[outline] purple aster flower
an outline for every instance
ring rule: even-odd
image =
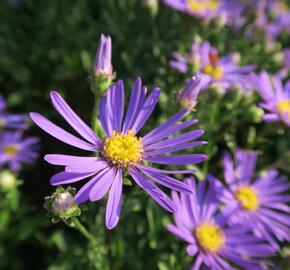
[[[227,208],[238,207],[228,220],[229,224],[253,224],[253,231],[256,236],[268,240],[275,248],[279,248],[275,239],[281,241],[285,240],[290,241],[290,207],[286,204],[290,202],[290,196],[285,194],[289,189],[290,185],[285,177],[279,176],[277,170],[269,170],[257,177],[253,177],[256,165],[257,157],[256,152],[248,151],[237,150],[235,154],[236,161],[235,166],[228,153],[223,156],[224,176],[227,185],[222,185],[219,180],[210,175],[207,177],[215,183],[218,198],[225,206],[225,211]]]
[[[219,212],[219,204],[216,199],[214,191],[211,184],[206,181],[200,181],[196,187],[195,178],[188,178],[185,182],[192,187],[193,193],[181,193],[180,196],[175,192],[172,193],[172,197],[177,207],[177,211],[174,214],[175,225],[171,224],[168,225],[168,230],[184,241],[188,243],[187,250],[188,255],[194,257],[195,261],[192,270],[205,269],[227,270],[236,269],[232,264],[248,269],[263,269],[259,264],[259,258],[273,255],[273,249],[269,245],[253,235],[249,226],[243,225],[227,226],[227,218],[232,214],[233,208],[225,215]]]
[[[224,57],[219,57],[217,49],[211,46],[207,41],[200,44],[193,43],[190,53],[185,57],[176,52],[172,53],[175,59],[169,63],[171,67],[176,69],[183,73],[187,73],[190,69],[188,68],[192,65],[197,66],[198,64],[200,71],[200,77],[204,77],[210,84],[217,86],[223,93],[227,89],[232,86],[238,86],[242,87],[246,90],[252,89],[252,85],[249,81],[248,77],[250,72],[253,71],[254,67],[253,65],[249,65],[241,67],[236,64],[237,58],[235,53],[230,54]]]
[[[96,76],[100,76],[101,75],[107,77],[112,77],[113,73],[113,70],[111,62],[112,46],[112,44],[110,36],[106,37],[106,36],[102,34],[100,39],[99,46],[97,50],[95,61],[94,70]]]
[[[223,22],[223,24],[227,24],[231,26],[238,27],[238,28],[242,26],[245,20],[242,18],[243,6],[238,1],[216,0],[162,0],[165,4],[177,10],[187,13],[192,16],[202,19],[206,21],[209,21],[215,18]]]
[[[27,120],[27,118],[25,115],[15,114],[10,114],[5,112],[6,107],[6,103],[3,97],[1,95],[0,98],[0,129],[6,128],[11,129],[24,129],[28,127],[27,123],[24,122]]]
[[[267,122],[272,122],[283,121],[286,125],[290,127],[290,81],[287,82],[284,87],[280,78],[276,76],[270,76],[266,71],[262,71],[259,75],[252,74],[252,79],[257,90],[263,100],[259,107],[261,107],[269,112],[264,115],[264,120]]]
[[[34,162],[38,155],[36,151],[38,147],[38,138],[34,137],[23,138],[23,133],[19,131],[8,131],[0,133],[0,167],[3,168],[3,166],[8,165],[12,171],[19,171],[22,163],[30,164]]]
[[[286,48],[282,53],[283,63],[283,67],[274,75],[282,79],[286,78],[288,76],[290,69],[290,49],[288,48]]]
[[[142,87],[141,79],[137,78],[134,85],[126,114],[124,116],[124,90],[123,81],[119,81],[114,85],[110,86],[106,94],[102,97],[99,107],[99,118],[106,137],[102,140],[77,116],[57,92],[51,92],[52,103],[55,108],[74,130],[80,133],[81,139],[65,131],[37,113],[31,113],[32,120],[40,127],[51,135],[64,142],[78,148],[89,151],[96,156],[90,157],[71,156],[54,154],[45,156],[45,160],[52,164],[65,166],[65,170],[51,178],[51,185],[61,185],[76,182],[89,177],[92,177],[76,194],[76,203],[82,203],[88,200],[95,201],[100,200],[109,191],[106,213],[106,225],[110,230],[117,225],[120,216],[122,199],[122,179],[123,172],[128,172],[137,184],[142,188],[159,204],[169,212],[175,211],[176,207],[172,200],[151,181],[153,181],[168,188],[179,191],[190,192],[190,188],[185,184],[166,174],[179,174],[192,173],[192,170],[170,171],[151,167],[148,163],[153,163],[167,165],[181,165],[196,164],[205,160],[206,156],[202,154],[183,154],[167,155],[170,153],[204,144],[204,141],[193,141],[203,134],[203,130],[194,130],[180,135],[172,136],[173,134],[191,126],[198,121],[190,120],[180,123],[179,120],[186,114],[187,110],[181,111],[143,137],[137,135],[150,116],[157,103],[160,92],[160,88],[154,88],[146,99],[146,87]]]
[[[204,86],[208,85],[207,79],[203,77],[199,79],[199,75],[196,76],[191,78],[186,81],[184,89],[178,94],[177,98],[180,103],[182,107],[189,109],[189,110],[194,108],[196,104],[198,95],[204,88]]]
[[[256,16],[255,14],[256,19],[250,26],[246,31],[246,36],[253,36],[257,30],[261,30],[265,34],[266,42],[267,47],[273,47],[274,43],[278,37],[282,32],[289,32],[290,24],[290,12],[289,8],[285,2],[281,0],[260,0],[258,1],[249,1],[248,5],[254,10],[256,11]]]

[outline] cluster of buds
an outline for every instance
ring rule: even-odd
[[[65,189],[62,187],[57,187],[56,191],[50,196],[46,197],[45,196],[45,200],[44,207],[48,210],[54,224],[62,220],[63,221],[68,224],[70,224],[73,220],[73,218],[80,216],[81,212],[81,210],[86,210],[84,209],[80,209],[84,207],[85,206],[79,206],[76,202],[74,198],[76,191],[74,188],[68,187]]]

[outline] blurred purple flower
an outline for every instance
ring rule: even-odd
[[[283,193],[288,191],[290,187],[286,177],[279,176],[277,171],[273,170],[269,170],[264,174],[254,178],[257,157],[256,152],[237,150],[235,154],[236,164],[234,164],[228,152],[223,156],[224,175],[226,186],[222,185],[219,180],[210,175],[207,178],[215,183],[218,199],[225,205],[223,210],[227,211],[228,208],[237,207],[237,209],[229,219],[229,224],[253,224],[253,231],[256,236],[264,239],[270,242],[274,248],[278,249],[279,247],[275,239],[279,241],[285,240],[290,241],[290,207],[286,204],[290,202],[290,196]]]
[[[266,44],[269,47],[273,47],[273,45],[276,40],[282,32],[289,32],[290,26],[290,11],[288,5],[282,0],[261,0],[257,1],[249,1],[248,4],[251,9],[256,11],[255,17],[256,17],[255,21],[250,25],[246,31],[246,36],[253,36],[257,31],[261,31],[265,34]]]
[[[200,78],[204,77],[209,83],[209,84],[213,84],[219,88],[223,93],[230,87],[235,86],[242,87],[246,90],[252,89],[252,85],[249,81],[248,77],[250,72],[254,70],[254,65],[239,66],[236,64],[237,60],[236,54],[232,53],[224,57],[219,57],[217,49],[211,46],[209,42],[206,41],[200,44],[193,43],[191,50],[187,56],[185,57],[176,52],[173,53],[175,60],[170,61],[170,66],[178,70],[182,73],[187,73],[190,69],[191,65],[197,66],[200,71]]]
[[[276,76],[270,76],[266,71],[262,71],[259,75],[252,74],[252,79],[257,90],[263,100],[263,102],[258,105],[269,112],[264,115],[264,121],[268,122],[272,122],[283,121],[290,128],[290,81],[287,82],[284,87],[280,78]]]
[[[93,177],[76,194],[76,203],[82,203],[88,200],[94,201],[101,200],[110,189],[106,212],[106,225],[110,230],[117,225],[121,213],[122,195],[122,175],[124,171],[129,173],[137,184],[142,188],[159,204],[166,210],[171,212],[175,211],[176,207],[172,200],[152,182],[147,179],[152,180],[164,186],[177,191],[190,192],[190,188],[185,184],[165,174],[181,174],[192,173],[192,170],[170,171],[151,167],[143,164],[152,163],[177,166],[181,165],[196,164],[205,160],[206,156],[202,154],[184,154],[168,155],[168,153],[174,152],[204,144],[204,141],[193,141],[203,134],[204,130],[196,130],[172,137],[173,134],[191,126],[198,121],[190,120],[181,123],[177,122],[186,114],[187,110],[181,111],[143,137],[137,137],[137,134],[149,118],[159,99],[160,89],[155,87],[146,99],[146,87],[142,86],[141,78],[137,78],[133,87],[127,112],[124,118],[124,90],[123,81],[118,81],[116,85],[111,85],[106,93],[101,99],[99,107],[99,119],[107,137],[103,141],[77,116],[57,92],[51,92],[52,103],[55,108],[74,130],[78,132],[83,139],[74,136],[54,124],[42,116],[36,113],[31,113],[31,118],[38,126],[51,135],[64,142],[78,148],[89,151],[98,156],[88,157],[73,156],[54,154],[45,156],[45,160],[52,164],[65,166],[65,170],[51,178],[51,185],[59,185],[73,183],[89,177]]]
[[[288,76],[290,69],[290,50],[289,48],[285,48],[282,53],[283,61],[283,67],[274,75],[282,79],[286,78]]]
[[[12,171],[19,171],[21,168],[21,164],[24,163],[29,164],[33,163],[38,156],[38,154],[36,151],[38,148],[38,138],[34,137],[23,138],[23,133],[19,131],[11,132],[13,131],[0,132],[0,167],[2,168],[6,165],[8,165]]]
[[[181,193],[180,197],[176,192],[172,192],[172,197],[177,207],[177,211],[174,213],[175,225],[171,224],[168,225],[168,230],[184,241],[188,243],[187,250],[188,255],[195,257],[195,262],[192,268],[193,270],[204,269],[203,266],[207,266],[207,269],[225,270],[226,269],[237,269],[229,264],[234,264],[247,269],[263,269],[259,265],[259,261],[255,258],[270,256],[274,253],[273,248],[252,234],[249,226],[243,225],[227,226],[227,220],[232,214],[233,208],[225,215],[219,212],[220,205],[215,196],[214,190],[209,182],[205,181],[200,181],[197,186],[194,178],[188,178],[185,182],[192,187],[193,193]]]
[[[107,37],[103,34],[102,34],[99,42],[99,46],[97,50],[95,61],[94,70],[96,76],[102,75],[106,77],[111,77],[113,73],[113,70],[111,62],[112,46],[112,42],[110,36]]]
[[[0,129],[5,129],[3,128],[12,129],[24,129],[28,127],[28,124],[26,123],[27,117],[26,115],[18,114],[10,114],[5,111],[6,107],[6,103],[3,97],[1,95],[0,97]]]
[[[240,4],[239,1],[217,0],[162,0],[165,4],[177,10],[187,13],[192,16],[203,19],[208,22],[213,19],[217,19],[218,21],[222,22],[222,25],[226,24],[234,27],[235,28],[239,28],[243,25],[244,21],[242,14],[244,10],[243,5]]]

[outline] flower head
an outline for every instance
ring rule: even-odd
[[[283,88],[282,82],[280,78],[276,76],[270,76],[266,71],[262,71],[259,75],[253,74],[252,79],[257,90],[263,101],[259,106],[269,112],[264,115],[264,120],[267,122],[275,122],[282,121],[288,126],[290,126],[290,81],[287,82]]]
[[[173,53],[175,60],[170,61],[170,66],[178,70],[183,73],[189,72],[192,65],[198,64],[200,72],[200,78],[204,78],[204,82],[205,81],[209,82],[207,86],[214,85],[218,87],[222,92],[226,91],[229,87],[234,86],[240,86],[247,90],[252,88],[252,84],[249,83],[248,77],[250,72],[253,71],[254,67],[253,65],[241,66],[236,65],[236,54],[232,53],[224,57],[220,57],[217,49],[211,46],[207,41],[200,44],[196,43],[193,43],[191,50],[188,55],[184,57],[178,53]]]
[[[186,13],[192,16],[202,19],[207,22],[213,20],[211,19],[216,19],[224,22],[224,23],[234,27],[240,27],[243,23],[242,13],[243,11],[243,6],[238,1],[216,0],[164,0],[165,4],[175,9]]]
[[[204,264],[210,269],[224,270],[225,269],[233,269],[230,263],[245,269],[259,269],[259,262],[256,258],[273,255],[273,249],[268,245],[253,235],[249,226],[238,225],[232,226],[227,226],[227,220],[232,214],[234,208],[230,209],[227,214],[222,214],[219,210],[219,203],[216,198],[214,190],[211,184],[207,181],[200,181],[196,187],[196,182],[194,178],[188,178],[185,182],[192,187],[193,193],[182,193],[179,195],[175,192],[172,193],[172,197],[177,207],[177,211],[174,213],[175,225],[171,224],[168,225],[168,230],[184,241],[188,243],[187,249],[187,253],[195,258],[195,262],[192,269],[203,269]]]
[[[14,171],[18,171],[21,167],[21,163],[25,163],[30,164],[34,162],[38,155],[36,151],[38,147],[38,138],[34,137],[23,138],[23,133],[19,131],[11,132],[13,131],[9,131],[0,133],[0,166],[2,167],[9,164],[10,169]]]
[[[95,75],[96,77],[103,76],[109,78],[113,77],[113,70],[111,62],[112,46],[112,42],[110,36],[106,37],[106,36],[102,34],[100,40],[96,55],[94,69]]]
[[[27,118],[25,115],[15,114],[10,114],[5,111],[6,107],[6,103],[3,97],[1,95],[0,98],[0,129],[5,129],[3,128],[10,129],[24,129],[28,126],[26,122]]]
[[[278,171],[270,170],[255,178],[254,173],[257,157],[256,152],[237,150],[235,155],[236,159],[236,166],[226,152],[223,159],[224,175],[226,186],[222,185],[219,180],[210,175],[208,176],[215,184],[219,200],[225,205],[225,209],[234,207],[238,207],[229,220],[229,224],[254,224],[253,231],[256,236],[263,238],[269,241],[274,247],[278,247],[275,239],[281,241],[285,240],[290,241],[290,209],[287,205],[290,201],[290,196],[285,194],[290,187],[289,183],[287,183],[287,179],[278,175]]]
[[[171,171],[154,168],[143,163],[145,162],[168,165],[184,165],[200,163],[207,158],[202,154],[185,154],[167,155],[171,153],[206,143],[202,141],[193,141],[203,134],[203,130],[190,131],[181,135],[171,136],[195,124],[197,120],[189,120],[182,123],[177,122],[186,114],[187,110],[183,110],[172,117],[167,121],[144,136],[137,135],[140,130],[149,118],[158,101],[160,89],[156,87],[146,98],[146,87],[142,87],[141,79],[137,78],[133,87],[127,111],[124,116],[124,90],[123,81],[119,81],[114,85],[110,86],[106,94],[102,97],[99,107],[99,118],[106,137],[101,139],[77,116],[57,92],[51,92],[52,102],[55,108],[74,130],[78,132],[83,140],[65,131],[37,113],[31,113],[32,120],[40,127],[51,135],[64,142],[81,149],[89,151],[96,156],[90,157],[85,157],[61,155],[46,155],[45,158],[50,164],[65,166],[65,170],[51,178],[51,185],[61,185],[75,182],[87,178],[92,177],[77,193],[75,197],[77,203],[82,203],[88,200],[95,201],[100,200],[109,190],[109,195],[106,213],[106,226],[110,229],[116,226],[119,220],[121,210],[122,182],[124,171],[128,172],[137,184],[142,188],[158,203],[165,209],[171,212],[175,211],[176,207],[172,200],[151,181],[154,181],[168,188],[179,191],[190,192],[190,188],[182,182],[172,177],[167,176],[167,174],[179,174],[192,173],[192,170]]]

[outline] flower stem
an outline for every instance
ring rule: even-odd
[[[80,220],[76,218],[72,223],[71,226],[72,227],[76,229],[85,236],[88,240],[92,242],[96,242],[96,238],[92,235],[80,221]]]

